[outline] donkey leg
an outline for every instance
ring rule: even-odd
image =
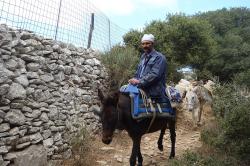
[[[139,146],[138,159],[138,166],[142,166],[143,160],[143,159],[140,148]]]
[[[138,156],[138,161],[141,160],[141,166],[142,164],[142,156],[139,155],[140,151],[140,147],[141,137],[138,138],[137,136],[136,138],[132,138],[133,143],[132,152],[130,158],[130,166],[135,166],[136,164],[136,159]]]
[[[203,110],[203,105],[204,107],[205,102],[201,102],[200,107],[200,109],[198,115],[198,123],[201,123],[201,118]]]
[[[169,158],[171,159],[175,157],[175,145],[176,139],[175,124],[175,120],[170,120],[169,125],[170,134],[171,144],[171,150]]]
[[[157,143],[158,145],[158,149],[161,151],[163,151],[163,137],[165,133],[166,128],[162,128],[164,129],[161,129],[160,135]]]

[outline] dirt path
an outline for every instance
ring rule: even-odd
[[[109,166],[124,166],[129,165],[129,159],[131,152],[132,146],[132,142],[128,135],[126,131],[116,132],[112,142],[110,145],[106,145],[101,142],[101,137],[99,136],[95,138],[92,142],[92,154],[90,154],[91,161],[90,165]],[[178,114],[178,119],[176,133],[176,158],[178,159],[187,150],[194,151],[199,148],[202,144],[200,140],[200,133],[201,127],[194,128],[192,124],[191,113],[186,111],[183,111]],[[143,136],[141,144],[141,151],[144,159],[143,164],[146,166],[153,166],[151,165],[160,166],[166,166],[168,162],[168,158],[170,151],[171,144],[168,130],[167,130],[163,140],[163,144],[164,148],[163,152],[159,151],[157,147],[157,142],[160,132],[161,131],[150,134],[147,134]],[[206,122],[211,116],[209,108],[205,108],[203,119],[203,122],[207,123]]]
[[[129,158],[131,153],[132,145],[132,141],[124,130],[123,132],[117,133],[116,134],[111,144],[107,145],[102,144],[101,141],[97,144],[98,150],[96,154],[96,164],[102,166],[124,166],[129,164]],[[198,127],[194,128],[192,124],[191,113],[192,112],[182,111],[179,115],[176,133],[177,137],[176,138],[176,156],[177,160],[186,150],[194,151],[203,145],[200,140],[200,133],[201,127],[197,128]],[[163,152],[159,151],[157,147],[157,142],[160,132],[161,131],[150,134],[147,134],[143,136],[141,144],[141,150],[143,157],[144,161],[143,162],[145,166],[150,166],[154,165],[161,166],[166,166],[167,164],[168,158],[170,151],[171,144],[170,139],[169,133],[167,130],[164,137],[163,144],[164,148]],[[207,107],[205,107],[203,117],[203,123],[206,123],[211,115],[211,110]]]

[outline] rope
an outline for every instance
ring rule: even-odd
[[[146,112],[148,113],[147,109],[148,105],[150,106],[152,113],[153,111],[153,116],[151,120],[148,128],[146,132],[147,133],[148,133],[152,125],[155,120],[156,116],[156,110],[153,105],[151,98],[147,98],[147,96],[145,92],[146,91],[144,91],[141,89],[139,89],[139,93],[140,91],[142,98],[144,106],[145,104]]]

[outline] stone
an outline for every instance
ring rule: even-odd
[[[26,90],[26,94],[29,95],[33,94],[34,92],[34,88],[28,87]]]
[[[0,83],[2,83],[6,82],[9,78],[13,78],[15,76],[13,72],[9,70],[4,67],[3,63],[0,63]]]
[[[63,72],[61,70],[56,76],[55,74],[55,78],[54,76],[56,82],[58,83],[63,81],[65,78],[65,76]]]
[[[56,126],[51,126],[50,129],[52,132],[59,132],[64,131],[65,127],[66,126],[54,127]]]
[[[1,166],[8,166],[10,163],[10,161],[4,161],[1,163],[0,161]]]
[[[9,130],[10,129],[10,125],[7,123],[4,123],[0,124],[0,132],[4,132]]]
[[[37,122],[33,122],[32,125],[36,127],[40,127],[42,125],[43,121],[39,121]]]
[[[39,71],[37,70],[41,67],[40,66],[38,63],[28,63],[27,66],[28,71],[34,71],[32,72]]]
[[[16,149],[23,149],[30,145],[32,143],[30,142],[26,142],[21,144],[16,145]]]
[[[89,112],[88,105],[83,104],[83,105],[80,106],[79,111],[82,113],[88,113]]]
[[[6,146],[0,146],[0,155],[3,154],[9,153],[8,152],[8,150]]]
[[[28,101],[27,106],[33,109],[41,108],[42,107],[40,103],[36,102],[29,102]]]
[[[48,114],[43,112],[40,117],[40,119],[44,122],[48,122],[49,120],[48,116],[46,115]]]
[[[18,125],[23,125],[25,122],[25,117],[20,110],[12,109],[8,112],[7,113],[5,117],[5,121],[11,123],[9,124]]]
[[[17,133],[22,137],[27,133],[27,129],[22,129],[24,130],[21,130]]]
[[[9,90],[10,86],[8,84],[4,84],[0,86],[0,96],[7,94]]]
[[[4,118],[6,114],[4,111],[0,110],[0,118]]]
[[[12,152],[7,155],[11,155],[10,154],[12,155],[13,166],[44,166],[48,165],[47,160],[47,155],[45,147],[42,145],[31,145],[31,146],[21,151],[16,152]]]
[[[1,137],[1,141],[6,145],[11,145],[16,144],[19,139],[19,136],[10,136],[2,138]]]
[[[54,141],[56,142],[61,140],[62,139],[61,134],[62,133],[57,132],[54,137]]]
[[[63,158],[65,159],[69,159],[72,155],[72,151],[73,150],[69,149],[64,152],[63,153]]]
[[[23,86],[17,83],[12,83],[10,87],[9,91],[7,95],[7,99],[8,98],[11,100],[18,98],[19,99],[25,99],[26,97],[26,91],[23,87]]]
[[[37,127],[29,126],[28,134],[33,134],[39,132],[40,132],[41,128],[39,127]]]
[[[25,54],[29,53],[35,49],[34,47],[30,46],[28,47],[20,47],[16,48],[16,51],[21,54]]]
[[[11,136],[10,135],[10,133],[8,132],[0,132],[0,138],[3,137]]]
[[[89,65],[93,67],[95,65],[95,61],[92,59],[87,59],[85,62],[85,64]]]
[[[33,36],[34,35],[26,31],[22,31],[20,34],[20,39],[24,40],[31,39]]]
[[[45,82],[50,82],[54,80],[54,78],[52,74],[44,74],[46,75],[41,75],[40,78]]]
[[[10,105],[11,108],[14,109],[23,109],[21,108],[25,105],[22,103],[16,103],[12,102]]]
[[[52,120],[57,120],[59,115],[59,112],[57,108],[56,107],[52,107],[51,109],[50,107],[50,112],[48,114],[49,119]]]
[[[70,56],[72,54],[70,50],[66,48],[64,48],[60,50],[62,51],[62,52],[66,54],[66,56]]]
[[[92,99],[90,95],[83,95],[82,98],[85,102],[89,103],[91,100]]]
[[[33,110],[32,114],[32,118],[36,119],[37,118],[41,115],[41,111],[39,110]]]
[[[32,113],[32,109],[30,107],[24,106],[22,108],[23,113],[24,112]]]
[[[44,130],[42,134],[43,138],[46,139],[50,137],[52,133],[51,132],[50,130]]]
[[[27,62],[39,62],[40,58],[39,56],[33,56],[26,54],[22,54],[20,55],[23,60]]]
[[[97,105],[93,105],[89,108],[89,112],[95,112],[93,113],[97,112],[100,112],[100,107]]]
[[[15,71],[17,68],[18,64],[15,60],[11,59],[5,63],[7,69],[12,70],[10,71]]]
[[[30,79],[38,79],[39,77],[39,75],[35,72],[27,72],[27,78]]]
[[[75,75],[72,75],[70,76],[72,81],[74,82],[72,83],[79,84],[81,83],[81,78],[79,76]]]
[[[99,76],[101,73],[101,71],[99,70],[93,70],[93,73],[92,74]]]
[[[31,79],[33,80],[29,80],[30,85],[31,84],[40,85],[45,85],[46,83],[40,79]]]
[[[72,69],[73,68],[69,66],[65,66],[64,69],[64,73],[68,75],[71,74]]]
[[[30,84],[29,83],[28,79],[26,75],[20,75],[19,77],[15,78],[15,82],[17,82],[17,83],[22,85],[22,86],[26,87]]]
[[[49,138],[45,140],[43,140],[43,144],[46,148],[53,147],[51,146],[55,143],[54,142],[53,138]]]
[[[13,136],[19,134],[19,128],[17,127],[13,127],[15,128],[13,128],[8,132]]]
[[[9,111],[10,107],[11,106],[2,106],[1,108],[0,106],[0,110],[4,111],[5,112]]]
[[[101,166],[104,165],[102,166],[107,165],[107,162],[102,160],[97,160],[96,163],[100,164]]]
[[[0,99],[0,105],[9,105],[11,101],[8,99],[3,97],[1,98]]]
[[[115,150],[115,148],[113,147],[103,147],[99,149],[103,151]]]
[[[30,135],[30,141],[33,143],[31,144],[36,144],[43,140],[43,138],[41,134],[39,133],[35,133],[37,134]]]

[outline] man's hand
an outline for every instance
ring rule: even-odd
[[[134,78],[133,78],[128,81],[128,82],[133,85],[136,85],[140,83],[140,81]]]

